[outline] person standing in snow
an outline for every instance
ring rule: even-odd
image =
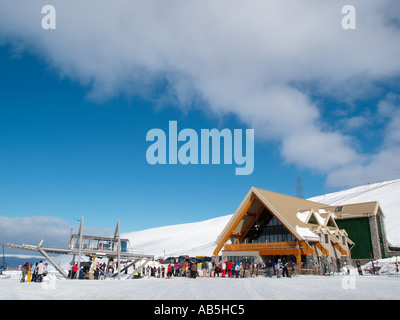
[[[214,274],[214,279],[216,275],[218,278],[219,276],[219,269],[220,271],[219,264],[215,262],[214,262],[213,266]]]
[[[197,279],[196,278],[197,274],[197,264],[194,262],[193,262],[190,267],[191,274],[191,278]]]
[[[288,263],[284,257],[284,259],[282,267],[282,275],[284,278],[286,274],[286,277],[289,277],[288,268],[287,269]]]
[[[78,266],[76,262],[75,263],[72,268],[71,279],[75,279],[76,278],[76,274],[78,270]]]
[[[203,263],[199,262],[197,264],[197,274],[198,278],[200,275],[200,271],[202,268],[202,264]]]
[[[185,277],[186,277],[187,274],[188,264],[186,260],[182,266],[182,276]]]
[[[0,275],[4,274],[2,272],[7,270],[8,269],[7,264],[5,261],[0,267]]]
[[[222,267],[222,277],[225,277],[226,268],[226,264],[224,260],[221,267]]]
[[[34,267],[31,268],[31,282],[36,282],[37,273],[37,269],[38,263],[35,263]]]
[[[272,263],[272,267],[273,275],[276,275],[276,264],[274,260],[270,263]]]
[[[173,276],[178,277],[179,275],[179,270],[180,266],[178,262],[176,262],[174,266],[175,271],[175,275]]]
[[[207,263],[207,273],[210,278],[212,275],[212,263],[213,262],[209,261]]]
[[[363,273],[361,268],[361,264],[359,260],[356,261],[357,268],[359,275],[361,275],[362,277]]]
[[[281,276],[281,270],[280,272],[281,268],[281,259],[278,259],[278,261],[276,265],[276,270],[277,278],[280,278]]]
[[[234,277],[239,278],[241,267],[241,263],[236,263],[236,264],[234,268]]]
[[[161,277],[164,278],[165,276],[165,268],[162,264],[161,269]]]
[[[227,270],[229,279],[232,275],[232,262],[230,259],[227,264]]]
[[[29,268],[29,266],[28,262],[26,263],[21,267],[21,271],[22,273],[20,282],[25,282],[25,279],[27,276]]]
[[[203,277],[207,277],[207,262],[203,260],[202,265],[202,267]]]
[[[266,264],[266,272],[265,276],[271,278],[272,276],[272,270],[273,266],[271,260],[267,260],[269,261]]]
[[[171,264],[169,264],[167,268],[167,279],[171,277],[172,276],[171,271]]]
[[[42,282],[42,279],[44,271],[44,266],[41,260],[37,265],[35,272],[36,270],[36,282]]]

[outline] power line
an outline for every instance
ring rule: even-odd
[[[303,180],[302,180],[300,176],[294,180],[295,186],[294,188],[296,192],[296,197],[304,199],[305,197],[306,190],[305,188],[305,184]]]

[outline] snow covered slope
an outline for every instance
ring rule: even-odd
[[[371,184],[333,193],[311,198],[309,200],[322,203],[329,205],[346,204],[374,201],[379,201],[383,212],[385,216],[385,223],[388,241],[393,245],[400,246],[400,179],[378,183]]]
[[[214,242],[229,220],[232,215],[228,215],[217,218],[194,223],[175,225],[122,234],[122,237],[130,239],[131,248],[143,250],[147,254],[154,254],[156,257],[161,256],[172,256],[187,255],[192,256],[205,255],[210,256],[215,248]],[[400,206],[400,179],[385,182],[367,185],[308,199],[314,201],[324,203],[328,205],[344,204],[373,201],[379,201],[386,217],[385,222],[388,240],[393,245],[400,246],[400,213],[398,209]],[[243,199],[237,199],[239,203]]]
[[[152,254],[156,257],[163,256],[177,256],[181,255],[198,256],[211,256],[215,248],[215,241],[222,230],[228,222],[232,215],[227,215],[221,217],[199,222],[193,223],[174,225],[156,228],[153,228],[135,232],[121,234],[121,238],[126,238],[130,240],[130,247],[136,250],[143,250],[145,254]]]

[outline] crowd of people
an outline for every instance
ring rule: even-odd
[[[107,266],[105,262],[102,263],[96,262],[94,267],[92,269],[90,264],[85,263],[80,266],[78,271],[78,262],[70,262],[70,268],[68,272],[68,278],[73,279],[89,279],[100,280],[105,278],[106,274],[110,275],[114,273],[115,265],[114,263],[109,265],[108,269],[106,272]]]
[[[27,261],[24,265],[19,265],[18,269],[22,272],[20,281],[23,282],[27,281],[28,282],[38,282],[38,283],[42,282],[43,277],[47,275],[48,271],[47,269],[48,265],[47,263],[43,263],[43,261],[41,261],[33,265],[31,262],[30,265]]]
[[[219,262],[211,261],[199,261],[188,259],[176,259],[176,261],[168,264],[147,264],[146,266],[134,271],[134,278],[140,278],[144,276],[158,278],[166,278],[187,277],[195,279],[198,277],[217,277],[240,278],[263,276],[268,277],[289,277],[295,272],[294,263],[279,259],[275,262],[274,260],[269,260],[265,262],[253,263],[249,261],[235,262],[231,260]],[[107,276],[112,276],[117,268],[117,263],[113,263],[109,264],[96,262],[95,264],[83,263],[79,268],[77,262],[71,262],[68,274],[68,278],[73,279],[91,279],[98,280],[103,279]],[[21,282],[42,282],[43,277],[48,273],[47,268],[48,264],[41,261],[33,265],[26,262],[22,267],[20,264],[19,269],[22,273],[21,278]],[[124,272],[128,272],[127,268]]]
[[[148,265],[143,271],[143,276],[159,278],[186,277],[195,278],[199,276],[204,277],[218,277],[239,278],[263,276],[268,277],[277,276],[278,278],[283,277],[290,277],[295,271],[295,264],[284,259],[278,259],[276,263],[272,260],[268,260],[267,262],[251,263],[249,261],[245,262],[233,262],[232,260],[220,262],[205,261],[201,262],[191,261],[180,261],[178,260],[174,263],[169,263],[166,267],[162,264],[158,266],[153,265],[153,266]]]

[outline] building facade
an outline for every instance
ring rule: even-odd
[[[345,264],[350,264],[352,259],[370,259],[372,254],[373,258],[377,259],[387,256],[389,252],[384,225],[384,216],[378,202],[373,202],[349,205],[332,206],[252,187],[219,236],[216,241],[215,257],[221,254],[223,260],[241,260],[246,259],[257,262],[262,260],[283,258],[305,268],[321,268],[328,265],[338,270]]]

